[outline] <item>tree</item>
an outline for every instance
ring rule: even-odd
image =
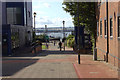
[[[80,25],[85,25],[85,29],[90,33],[95,33],[96,25],[96,17],[95,6],[95,2],[78,2],[80,3],[74,2],[63,2],[63,6],[64,5],[66,6],[62,8],[67,12],[70,13],[71,17],[72,15],[74,26],[77,26],[78,24],[78,20],[77,22],[78,18],[78,17],[75,16],[78,14],[79,11],[79,19],[80,24],[79,22]],[[79,3],[79,7],[77,6]]]
[[[45,34],[41,34],[43,35],[36,35],[36,40],[40,40],[42,42],[46,42],[46,40],[49,41],[49,37]]]
[[[97,3],[93,2],[63,2],[63,6],[64,5],[66,6],[62,8],[67,12],[70,13],[71,17],[72,15],[74,26],[83,25],[85,26],[85,30],[89,33],[90,33],[92,38],[92,42],[95,43],[96,31],[96,17],[95,4]],[[79,24],[78,21],[78,17],[79,19]],[[80,14],[79,15],[79,16],[76,15]]]

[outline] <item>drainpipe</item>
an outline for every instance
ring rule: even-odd
[[[109,32],[108,23],[109,19],[108,18],[108,0],[106,0],[106,13],[107,17],[106,15],[107,19],[107,47],[106,58],[106,62],[108,62],[108,58],[109,50],[109,35],[108,30]]]

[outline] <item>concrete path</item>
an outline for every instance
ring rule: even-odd
[[[38,54],[37,56],[33,57],[9,57],[3,58],[3,78],[78,78],[74,68],[73,64],[76,60],[77,59],[77,55],[73,53],[73,52],[69,50],[65,52],[61,51],[58,51],[58,46],[53,46],[53,44],[49,44],[49,48],[50,47],[48,50]]]

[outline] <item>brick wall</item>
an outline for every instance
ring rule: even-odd
[[[117,26],[118,19],[117,21],[118,17],[118,13],[120,13],[120,9],[119,6],[120,8],[119,4],[120,4],[119,2],[109,2],[108,5],[108,17],[109,15],[108,20],[109,18],[108,24],[108,28],[109,32],[108,30],[109,36],[109,49],[108,62],[113,65],[117,67],[118,67],[118,59],[116,58],[120,57],[118,55],[119,52],[117,51],[120,51],[119,48],[120,50],[120,40],[118,40],[117,33],[118,35],[117,29],[118,31],[118,24]],[[106,20],[106,2],[105,2],[101,4],[102,5],[98,7],[99,11],[98,9],[97,14],[99,25],[99,29],[98,27],[99,31],[99,37],[98,35],[96,45],[97,49],[97,53],[99,57],[103,60],[104,60],[104,55],[106,55],[107,49],[107,37],[105,37],[104,32],[105,34],[104,24],[104,20]],[[110,18],[112,18],[113,22],[113,37],[110,37]],[[102,21],[102,35],[100,35],[100,21]]]
[[[120,59],[120,39],[118,42],[118,56]],[[118,74],[120,80],[120,61],[119,59],[118,64],[119,69]],[[118,9],[118,13],[120,16],[120,1],[119,3],[118,6],[119,4]]]

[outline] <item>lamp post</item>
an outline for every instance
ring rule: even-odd
[[[34,30],[33,28],[34,34],[34,42],[35,40],[35,35],[36,37],[35,28],[35,22],[36,12],[33,13],[34,17]]]
[[[65,30],[64,32],[65,28],[65,21],[63,19],[63,34],[64,46],[64,52],[65,50]]]
[[[46,45],[48,49],[47,40],[47,25],[45,25],[45,33]]]

